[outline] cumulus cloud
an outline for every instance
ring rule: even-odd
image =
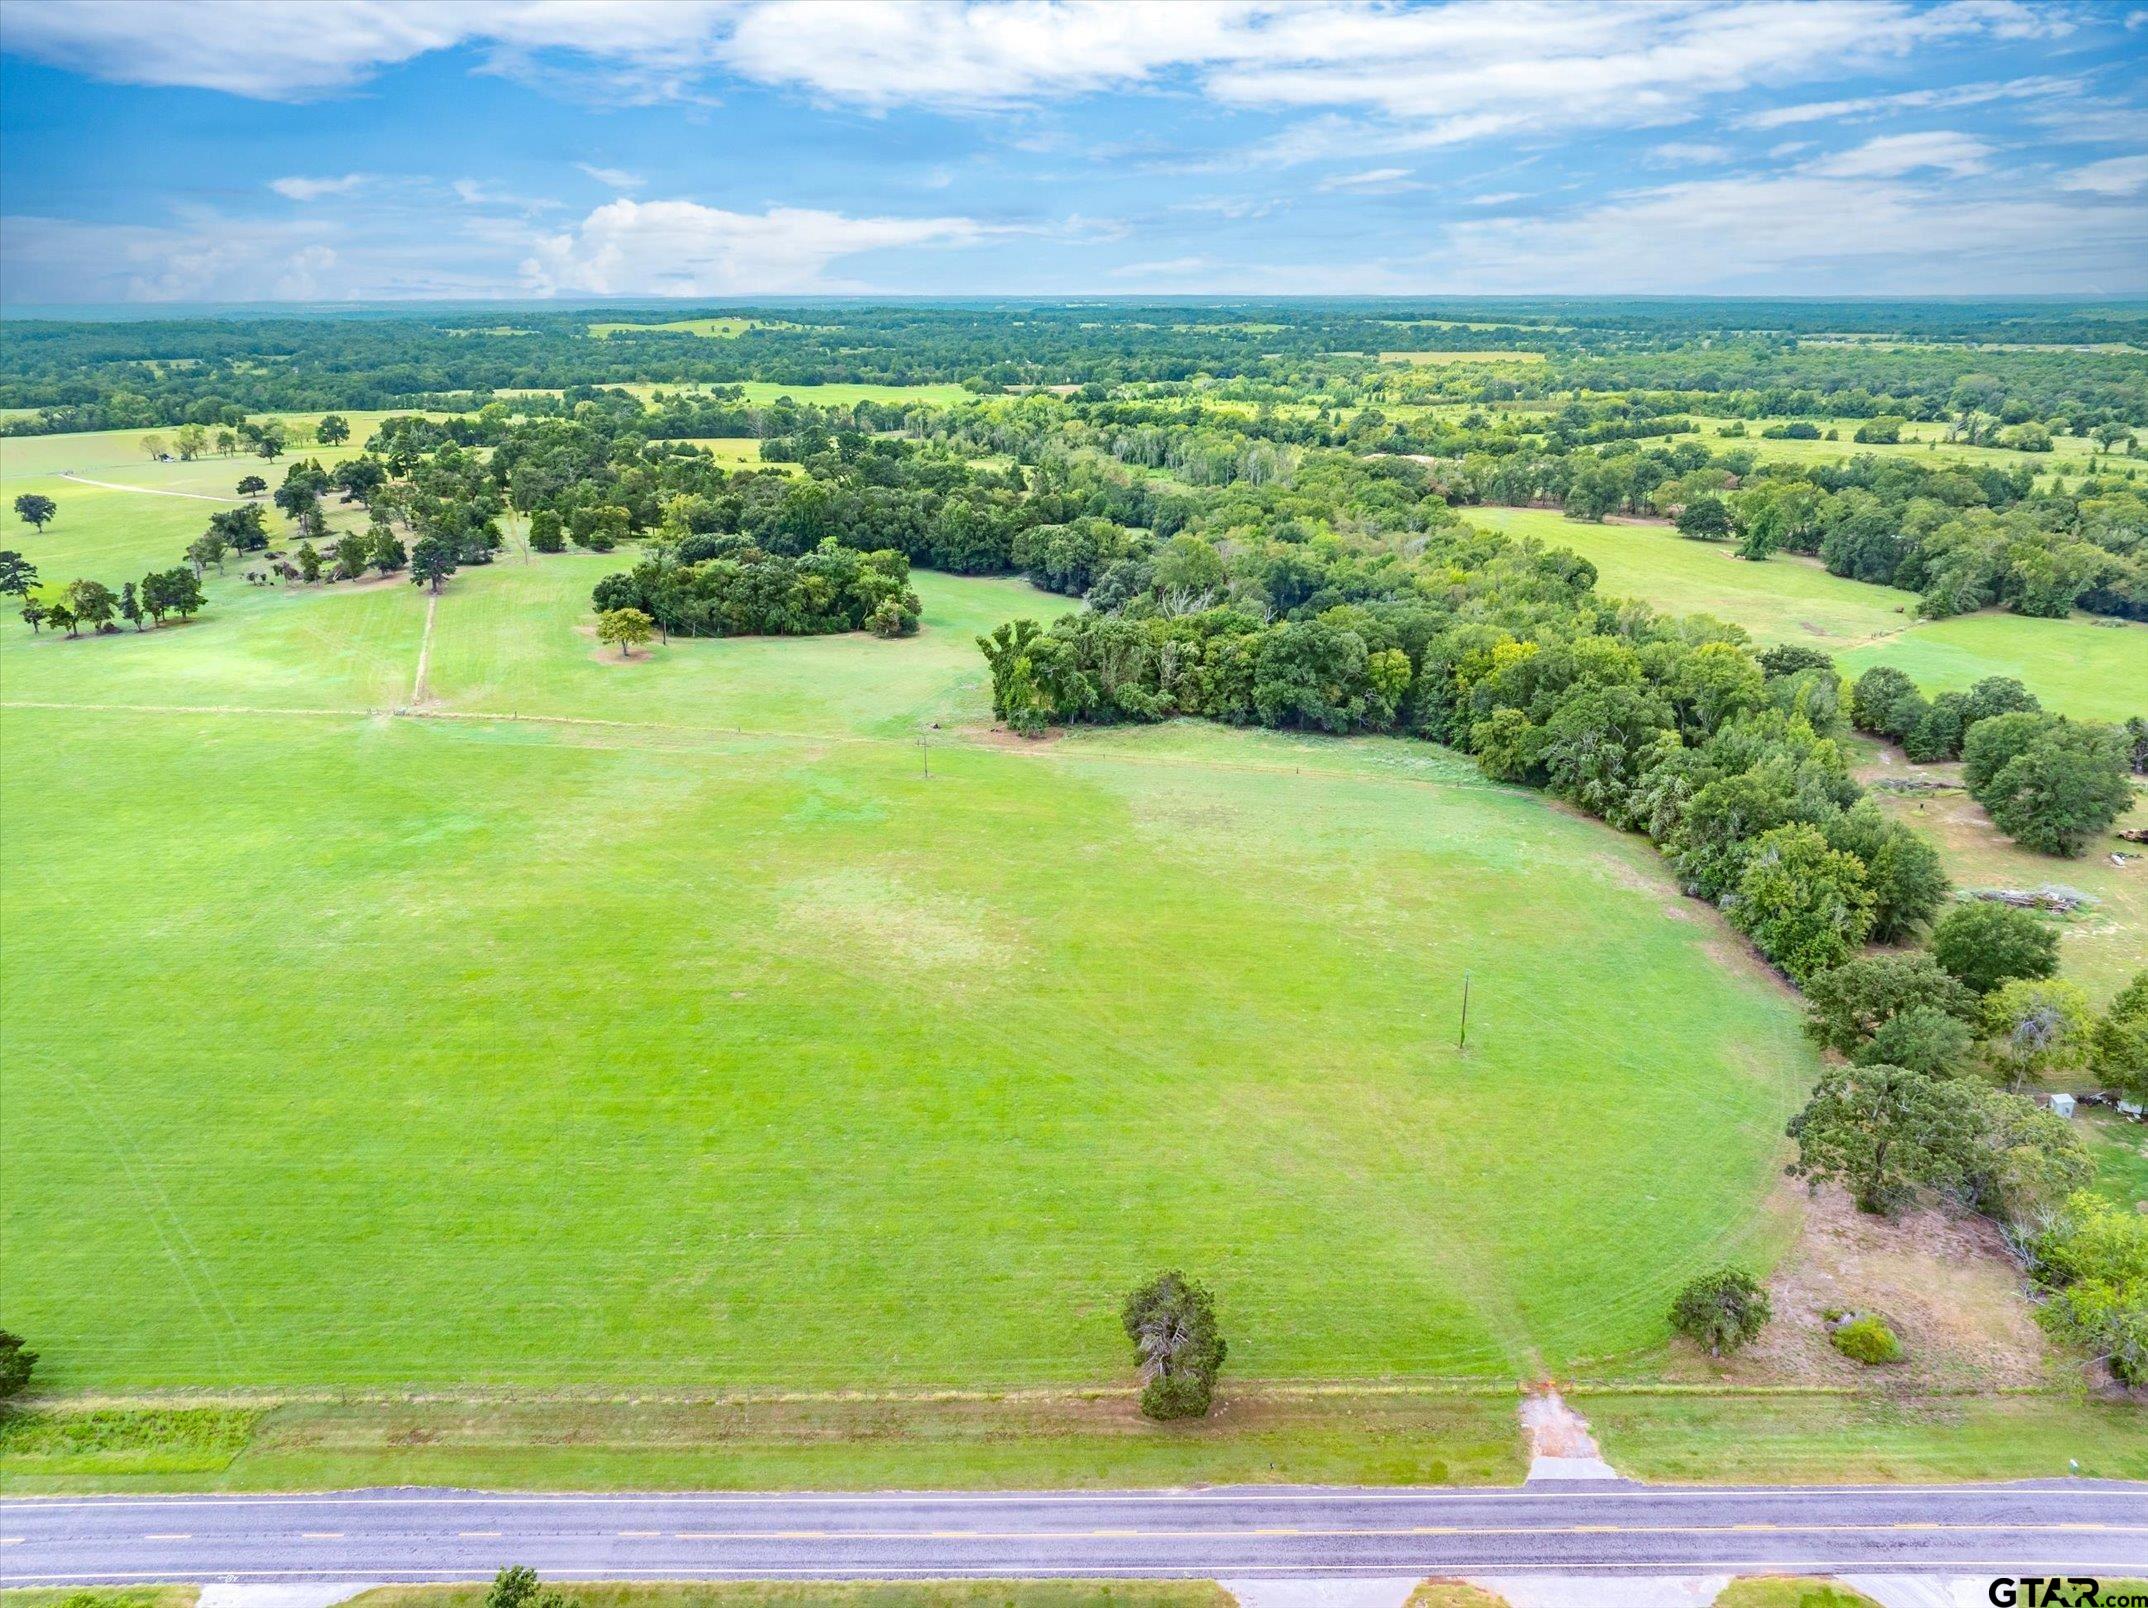
[[[1812,163],[1812,171],[1825,176],[1846,178],[1895,176],[1922,170],[1936,170],[1960,177],[1984,172],[1993,147],[1978,138],[1957,132],[1940,130],[1879,137],[1854,148],[1823,157]]]
[[[998,231],[967,218],[851,217],[829,211],[777,207],[758,214],[734,212],[689,202],[618,199],[594,210],[572,229],[541,238],[521,269],[526,286],[540,295],[572,293],[669,296],[784,293],[854,287],[830,284],[826,276],[833,262],[867,252],[892,248],[971,245]]]
[[[2148,187],[2148,153],[2104,160],[2089,164],[2061,176],[2059,183],[2065,190],[2115,196],[2133,195]]]
[[[293,176],[277,178],[268,182],[271,190],[291,200],[305,202],[326,196],[348,194],[367,182],[369,175],[361,173],[350,173],[337,177],[315,177]]]
[[[1342,116],[1357,148],[1419,149],[1510,132],[1678,123],[1709,99],[1881,64],[1939,40],[2063,31],[2063,15],[2002,0],[1692,0],[1643,8],[1613,0],[1505,0],[1418,7],[1362,3],[1292,4],[1282,0],[830,0],[814,5],[772,0],[435,0],[421,9],[391,0],[195,0],[184,28],[144,28],[136,0],[12,0],[8,48],[118,81],[206,87],[259,98],[297,100],[349,90],[382,68],[453,47],[475,50],[493,70],[531,71],[579,62],[643,99],[689,94],[692,83],[720,73],[874,111],[906,105],[978,111],[1193,79],[1224,104]]]

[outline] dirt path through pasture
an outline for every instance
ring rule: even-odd
[[[61,472],[57,478],[88,486],[140,494],[209,501],[227,505],[238,505],[243,499],[174,490],[142,487],[104,481],[69,472]]]

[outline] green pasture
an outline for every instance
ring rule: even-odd
[[[1857,443],[1854,432],[1865,420],[1851,418],[1798,420],[1780,419],[1735,420],[1695,417],[1695,431],[1668,440],[1701,440],[1720,450],[1750,448],[1757,461],[1807,464],[1837,461],[1863,454],[1909,458],[1935,465],[1951,462],[2008,469],[2027,467],[2043,475],[2086,473],[2093,457],[2114,474],[2141,467],[2140,460],[2106,453],[2092,438],[2054,434],[2052,451],[2036,453],[1945,440],[1947,425],[1934,421],[1914,421],[1904,425],[1900,442],[1892,444]],[[1811,423],[1822,432],[1822,439],[1763,438],[1762,429],[1792,422]],[[1724,429],[1742,421],[1748,434],[1743,438],[1723,438]],[[1838,440],[1823,439],[1830,429],[1837,432]]]
[[[1145,1273],[1179,1264],[1215,1285],[1237,1378],[1513,1377],[1652,1348],[1669,1292],[1698,1267],[1775,1255],[1782,1123],[1814,1073],[1793,1003],[1676,892],[1649,851],[1420,743],[1337,743],[1182,725],[1025,744],[989,733],[977,630],[1066,605],[1013,582],[923,576],[920,637],[674,642],[620,660],[586,634],[588,586],[623,558],[560,554],[458,574],[436,604],[403,581],[287,593],[212,576],[212,608],[190,626],[76,641],[0,633],[0,909],[11,951],[0,985],[0,1304],[56,1390],[182,1386],[975,1385],[1124,1379],[1117,1299]],[[1468,1053],[1452,1040],[1464,971],[1473,979]],[[51,532],[53,574],[90,519]]]
[[[716,461],[727,469],[775,469],[787,474],[799,472],[796,465],[784,463],[764,463],[761,456],[762,442],[755,437],[703,437],[685,439],[687,444],[707,450]]]
[[[1873,794],[1887,810],[1925,834],[1940,850],[1950,878],[1960,890],[2033,889],[2054,885],[2085,896],[2091,903],[2069,915],[2050,917],[2060,937],[2062,975],[2085,988],[2100,1007],[2148,963],[2148,860],[2112,861],[2113,852],[2139,852],[2113,835],[2116,830],[2148,827],[2148,793],[2137,793],[2135,806],[2076,859],[2060,859],[2020,847],[1998,832],[1981,806],[1962,792],[1901,792],[1874,785]],[[1875,744],[1860,739],[1859,748],[1874,758],[1858,771],[1869,784],[1894,776],[1959,783],[1960,765],[1911,766],[1896,752],[1889,756]]]
[[[1666,611],[1707,613],[1743,626],[1763,643],[1795,642],[1832,652],[1847,675],[1879,663],[1898,666],[1931,692],[1960,689],[1989,674],[2018,676],[2051,707],[2085,718],[2122,719],[2148,708],[2148,627],[2078,615],[2066,620],[2038,619],[1995,611],[1929,622],[1916,620],[1914,594],[1833,576],[1813,560],[1785,553],[1758,564],[1737,558],[1729,544],[1688,541],[1666,525],[1594,524],[1548,510],[1483,507],[1465,510],[1471,523],[1571,549],[1596,565],[1603,594],[1641,598]]]
[[[1546,361],[1546,354],[1540,351],[1499,348],[1495,349],[1448,350],[1407,350],[1381,351],[1375,355],[1381,363],[1402,363],[1414,366],[1449,366],[1463,364],[1539,364]]]
[[[821,384],[786,384],[777,382],[747,381],[733,382],[747,404],[764,407],[786,397],[799,404],[826,407],[850,407],[863,400],[884,403],[920,402],[938,406],[953,406],[976,398],[960,384],[938,383],[903,386],[840,382]],[[669,395],[688,396],[716,389],[732,389],[732,383],[637,382],[609,388],[623,390],[646,399],[659,390]]]
[[[713,338],[735,338],[755,326],[755,321],[741,318],[717,317],[679,320],[659,323],[602,322],[589,324],[587,332],[591,337],[603,339],[622,334],[660,333],[682,333]]]

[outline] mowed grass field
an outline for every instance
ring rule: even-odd
[[[2148,711],[2148,626],[2078,616],[2049,621],[1994,611],[1936,621],[1917,620],[1914,594],[1835,577],[1814,561],[1785,553],[1758,564],[1737,558],[1728,543],[1691,542],[1664,525],[1593,524],[1549,510],[1482,507],[1465,511],[1471,523],[1574,550],[1596,565],[1603,594],[1641,598],[1669,612],[1703,612],[1743,626],[1761,643],[1797,642],[1833,653],[1845,674],[1854,675],[1875,664],[1886,663],[1909,673],[1929,693],[1961,689],[1988,675],[2019,677],[2050,707],[2082,718],[2117,720]]]
[[[352,434],[343,445],[292,444],[282,458],[269,462],[249,453],[167,462],[153,461],[140,448],[145,436],[174,437],[172,429],[119,431],[0,438],[0,546],[20,551],[40,568],[42,589],[49,594],[79,576],[101,580],[114,588],[155,568],[171,568],[217,510],[243,502],[235,488],[242,477],[258,474],[272,489],[281,484],[291,462],[313,457],[329,467],[357,454],[389,412],[345,412]],[[39,492],[53,499],[59,512],[42,533],[18,518],[13,509],[14,498],[25,492]],[[364,510],[343,506],[332,493],[325,503],[334,533],[365,526]],[[311,427],[318,423],[319,413],[275,416]],[[271,529],[288,528],[270,504]],[[246,567],[236,557],[226,563],[235,575]],[[1,617],[10,628],[19,626],[11,609]]]
[[[1864,420],[1852,418],[1803,420],[1763,419],[1744,421],[1747,436],[1725,438],[1723,432],[1739,420],[1696,417],[1694,431],[1670,440],[1700,440],[1719,450],[1750,448],[1759,462],[1816,463],[1838,461],[1862,454],[1911,458],[1935,466],[1951,462],[2011,470],[2025,466],[2044,476],[2086,473],[2093,458],[2108,473],[2123,473],[2127,467],[2140,468],[2140,459],[2106,453],[2092,438],[2054,434],[2052,451],[2036,453],[1995,445],[1973,445],[1945,439],[1948,425],[1932,420],[1905,423],[1897,443],[1858,443],[1853,436]],[[1761,433],[1765,428],[1793,422],[1813,423],[1822,439],[1764,438]],[[1836,431],[1837,440],[1824,439],[1828,430]]]
[[[1325,742],[1176,726],[1020,744],[988,732],[978,629],[1066,605],[1014,582],[919,576],[927,629],[915,640],[674,642],[621,662],[586,635],[588,585],[622,558],[567,555],[459,574],[436,606],[404,582],[290,594],[212,578],[212,608],[189,627],[74,642],[0,634],[0,905],[10,956],[0,983],[0,1312],[37,1347],[51,1389],[444,1385],[885,1387],[1123,1381],[1118,1299],[1142,1275],[1180,1265],[1214,1285],[1239,1379],[1511,1378],[1653,1347],[1670,1292],[1697,1268],[1776,1254],[1782,1124],[1815,1073],[1793,1003],[1672,888],[1648,850],[1422,744]],[[113,513],[53,526],[51,545],[110,543]],[[1464,971],[1472,976],[1468,1053],[1453,1043]]]
[[[587,332],[591,337],[603,339],[622,334],[631,335],[650,332],[683,333],[712,338],[733,338],[756,326],[754,320],[731,317],[680,320],[658,323],[602,322],[589,325]]]

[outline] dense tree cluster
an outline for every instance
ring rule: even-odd
[[[740,535],[690,535],[675,545],[665,544],[631,570],[606,577],[596,585],[593,602],[600,615],[636,610],[668,636],[811,635],[868,629],[885,638],[914,634],[922,607],[909,585],[909,563],[901,553],[886,549],[864,554],[825,538],[813,551],[797,557],[768,553]]]

